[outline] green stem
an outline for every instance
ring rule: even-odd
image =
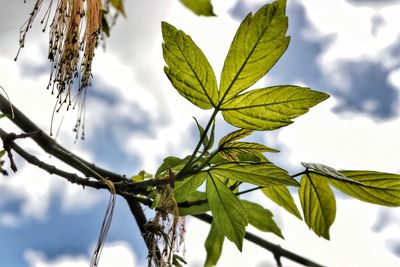
[[[199,141],[191,156],[189,160],[182,169],[176,176],[176,180],[182,180],[190,169],[192,168],[195,158],[196,160],[196,155],[199,150],[201,146],[201,145],[206,137],[209,130],[219,110],[218,108],[215,108],[214,111],[211,116],[202,135],[201,136]]]

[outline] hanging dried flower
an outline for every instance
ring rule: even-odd
[[[50,0],[48,7],[41,22],[44,26],[43,31],[45,31],[52,12],[53,2],[57,2],[53,19],[50,25],[48,58],[51,62],[50,78],[47,88],[51,88],[51,92],[56,94],[57,101],[54,111],[57,112],[64,106],[66,106],[67,111],[71,105],[78,106],[78,114],[76,123],[74,130],[79,137],[84,138],[83,124],[85,111],[84,107],[85,101],[86,90],[89,85],[92,76],[91,71],[92,64],[99,38],[103,36],[103,32],[109,37],[109,25],[105,16],[109,13],[109,5],[113,6],[116,11],[112,19],[114,24],[117,13],[125,14],[121,0],[106,0],[103,4],[102,0]],[[19,47],[15,61],[24,45],[26,36],[43,4],[43,0],[37,0],[28,20],[22,26],[20,32]],[[76,88],[76,95],[72,94],[73,88]]]

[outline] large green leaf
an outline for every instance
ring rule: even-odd
[[[218,93],[215,75],[211,66],[203,53],[196,45],[189,36],[182,31],[178,30],[173,26],[163,21],[162,26],[162,31],[164,40],[163,47],[163,55],[167,66],[165,66],[164,71],[177,91],[188,100],[200,108],[207,109],[217,105],[218,99]]]
[[[292,119],[297,117],[307,112],[312,107],[321,102],[329,97],[327,94],[311,90],[309,88],[296,86],[275,86],[251,91],[238,96],[221,106],[222,113],[225,120],[229,123],[237,127],[255,130],[273,130],[287,125],[293,122]]]
[[[282,238],[284,238],[282,234],[280,229],[272,218],[273,216],[272,212],[258,204],[248,201],[244,200],[240,200],[243,206],[246,210],[248,217],[249,223],[258,229],[265,232],[271,232]]]
[[[204,266],[207,267],[215,266],[217,263],[220,257],[222,251],[224,239],[224,236],[218,228],[215,223],[212,223],[210,230],[205,242],[205,247],[207,254],[206,260]]]
[[[305,222],[318,236],[321,236],[329,240],[329,229],[334,221],[336,213],[336,206],[335,197],[327,181],[327,179],[317,174],[309,173],[302,176],[299,191],[300,200],[303,210]]]
[[[181,181],[177,181],[175,185],[174,194],[175,200],[178,202],[186,200],[186,197],[193,192],[204,182],[207,177],[207,173],[203,172],[201,172],[189,177],[188,177]]]
[[[274,186],[270,186],[262,188],[261,191],[269,198],[277,204],[282,207],[295,216],[302,220],[302,217],[300,213],[288,188],[284,186],[281,186],[278,185]]]
[[[250,13],[241,24],[237,31],[232,43],[225,61],[221,76],[219,96],[219,101],[223,103],[227,102],[238,94],[252,85],[260,79],[272,67],[285,51],[289,43],[289,37],[285,37],[288,25],[288,21],[285,12],[286,0],[278,0],[273,3],[263,6],[254,16]]]
[[[206,187],[207,199],[215,222],[217,226],[224,235],[235,244],[240,251],[242,250],[243,240],[245,233],[245,228],[248,222],[247,219],[247,215],[246,211],[239,200],[229,188],[217,178],[209,176],[207,179]]]
[[[194,13],[197,15],[210,16],[215,16],[214,12],[213,11],[213,7],[211,3],[211,0],[180,0],[181,4],[182,3],[189,9]]]
[[[361,185],[354,184],[339,180],[328,179],[328,182],[344,193],[366,202],[388,206],[400,206],[400,175],[394,174],[371,171],[341,171],[340,173],[344,175],[348,178],[357,182],[361,183]]]
[[[226,179],[231,179],[252,184],[261,186],[278,185],[287,185],[298,186],[297,181],[291,178],[286,171],[280,168],[269,162],[257,162],[253,163],[247,162],[229,162],[227,163],[223,163],[213,166],[210,171],[213,174],[211,175]]]

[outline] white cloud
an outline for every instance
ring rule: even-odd
[[[299,118],[291,125],[280,130],[279,135],[279,140],[291,150],[287,157],[290,163],[294,165],[298,165],[302,162],[313,162],[322,163],[340,169],[362,169],[377,170],[389,172],[395,172],[399,171],[397,156],[397,152],[400,148],[400,144],[397,134],[400,129],[398,119],[377,123],[367,117],[360,116],[348,117],[349,118],[339,117],[330,111],[335,104],[335,100],[333,97],[315,107],[305,115]],[[286,149],[281,152],[285,153]]]
[[[104,248],[99,262],[99,266],[106,267],[120,266],[121,267],[134,267],[145,266],[137,263],[137,258],[135,254],[130,245],[125,242],[118,241],[111,243],[107,243]],[[30,267],[67,267],[72,266],[81,267],[79,266],[85,267],[89,266],[90,260],[87,256],[77,256],[63,255],[58,257],[53,260],[46,259],[45,255],[39,251],[32,250],[28,250],[24,252],[24,257],[28,263]]]

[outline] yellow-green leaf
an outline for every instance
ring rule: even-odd
[[[276,166],[270,162],[256,162],[252,163],[248,162],[229,162],[227,163],[223,163],[213,166],[210,171],[212,174],[222,179],[230,179],[248,183],[261,186],[278,185],[287,185],[298,186],[297,181],[292,178],[288,175],[287,171]]]
[[[296,86],[275,86],[251,91],[236,97],[230,101],[225,103],[221,108],[224,119],[229,123],[237,127],[254,130],[273,130],[287,125],[293,122],[292,119],[297,117],[307,112],[310,108],[328,98],[327,94],[311,90],[308,88]]]
[[[109,3],[120,13],[125,17],[126,17],[125,9],[123,4],[122,0],[110,0]]]
[[[211,267],[216,265],[220,257],[222,251],[224,239],[224,236],[218,228],[215,223],[212,223],[210,230],[205,242],[205,247],[207,254],[206,260],[204,266],[205,267]]]
[[[221,138],[220,142],[219,143],[219,147],[222,147],[229,143],[243,138],[248,136],[254,132],[254,131],[246,129],[241,129],[230,133]]]
[[[189,177],[188,177],[181,181],[177,181],[175,184],[174,195],[176,201],[178,202],[186,200],[186,197],[193,192],[204,182],[207,177],[207,173],[203,172],[201,172]]]
[[[295,216],[302,220],[302,217],[299,211],[289,190],[287,187],[283,186],[275,185],[277,186],[270,186],[262,188],[261,191],[269,198],[277,204],[282,207]]]
[[[197,15],[210,16],[215,16],[214,12],[213,11],[213,7],[210,0],[181,0],[179,1],[183,4],[194,13]]]
[[[244,90],[248,88],[256,82],[267,73],[269,69],[273,66],[285,51],[289,43],[289,37],[285,37],[288,25],[288,21],[285,12],[286,0],[278,0],[273,3],[263,6],[254,16],[250,13],[241,24],[237,31],[232,43],[225,61],[221,76],[219,99],[220,103],[225,103]]]
[[[265,232],[271,232],[282,238],[284,238],[282,234],[280,229],[272,218],[273,216],[272,212],[258,204],[248,201],[244,200],[240,200],[243,206],[246,210],[248,217],[249,223],[258,229]]]
[[[348,178],[357,182],[361,183],[361,185],[348,183],[347,181],[328,179],[328,182],[344,193],[363,201],[386,206],[394,206],[392,207],[400,206],[400,175],[373,171],[339,171]]]
[[[215,223],[220,231],[230,240],[235,243],[235,244],[240,251],[242,250],[243,240],[245,233],[245,228],[248,223],[246,211],[239,200],[229,188],[217,178],[210,176],[207,179],[206,188],[207,198]]]
[[[211,66],[203,53],[196,45],[191,38],[182,31],[178,30],[173,26],[163,21],[162,26],[162,30],[164,42],[163,45],[163,55],[167,65],[164,70],[172,84],[179,93],[195,105],[203,109],[208,109],[216,106],[218,101],[218,93],[215,75]]]
[[[330,240],[329,229],[335,219],[336,211],[336,204],[335,197],[328,183],[326,178],[318,174],[313,173],[309,173],[302,176],[299,191],[299,196],[303,211],[305,223],[318,235]]]

